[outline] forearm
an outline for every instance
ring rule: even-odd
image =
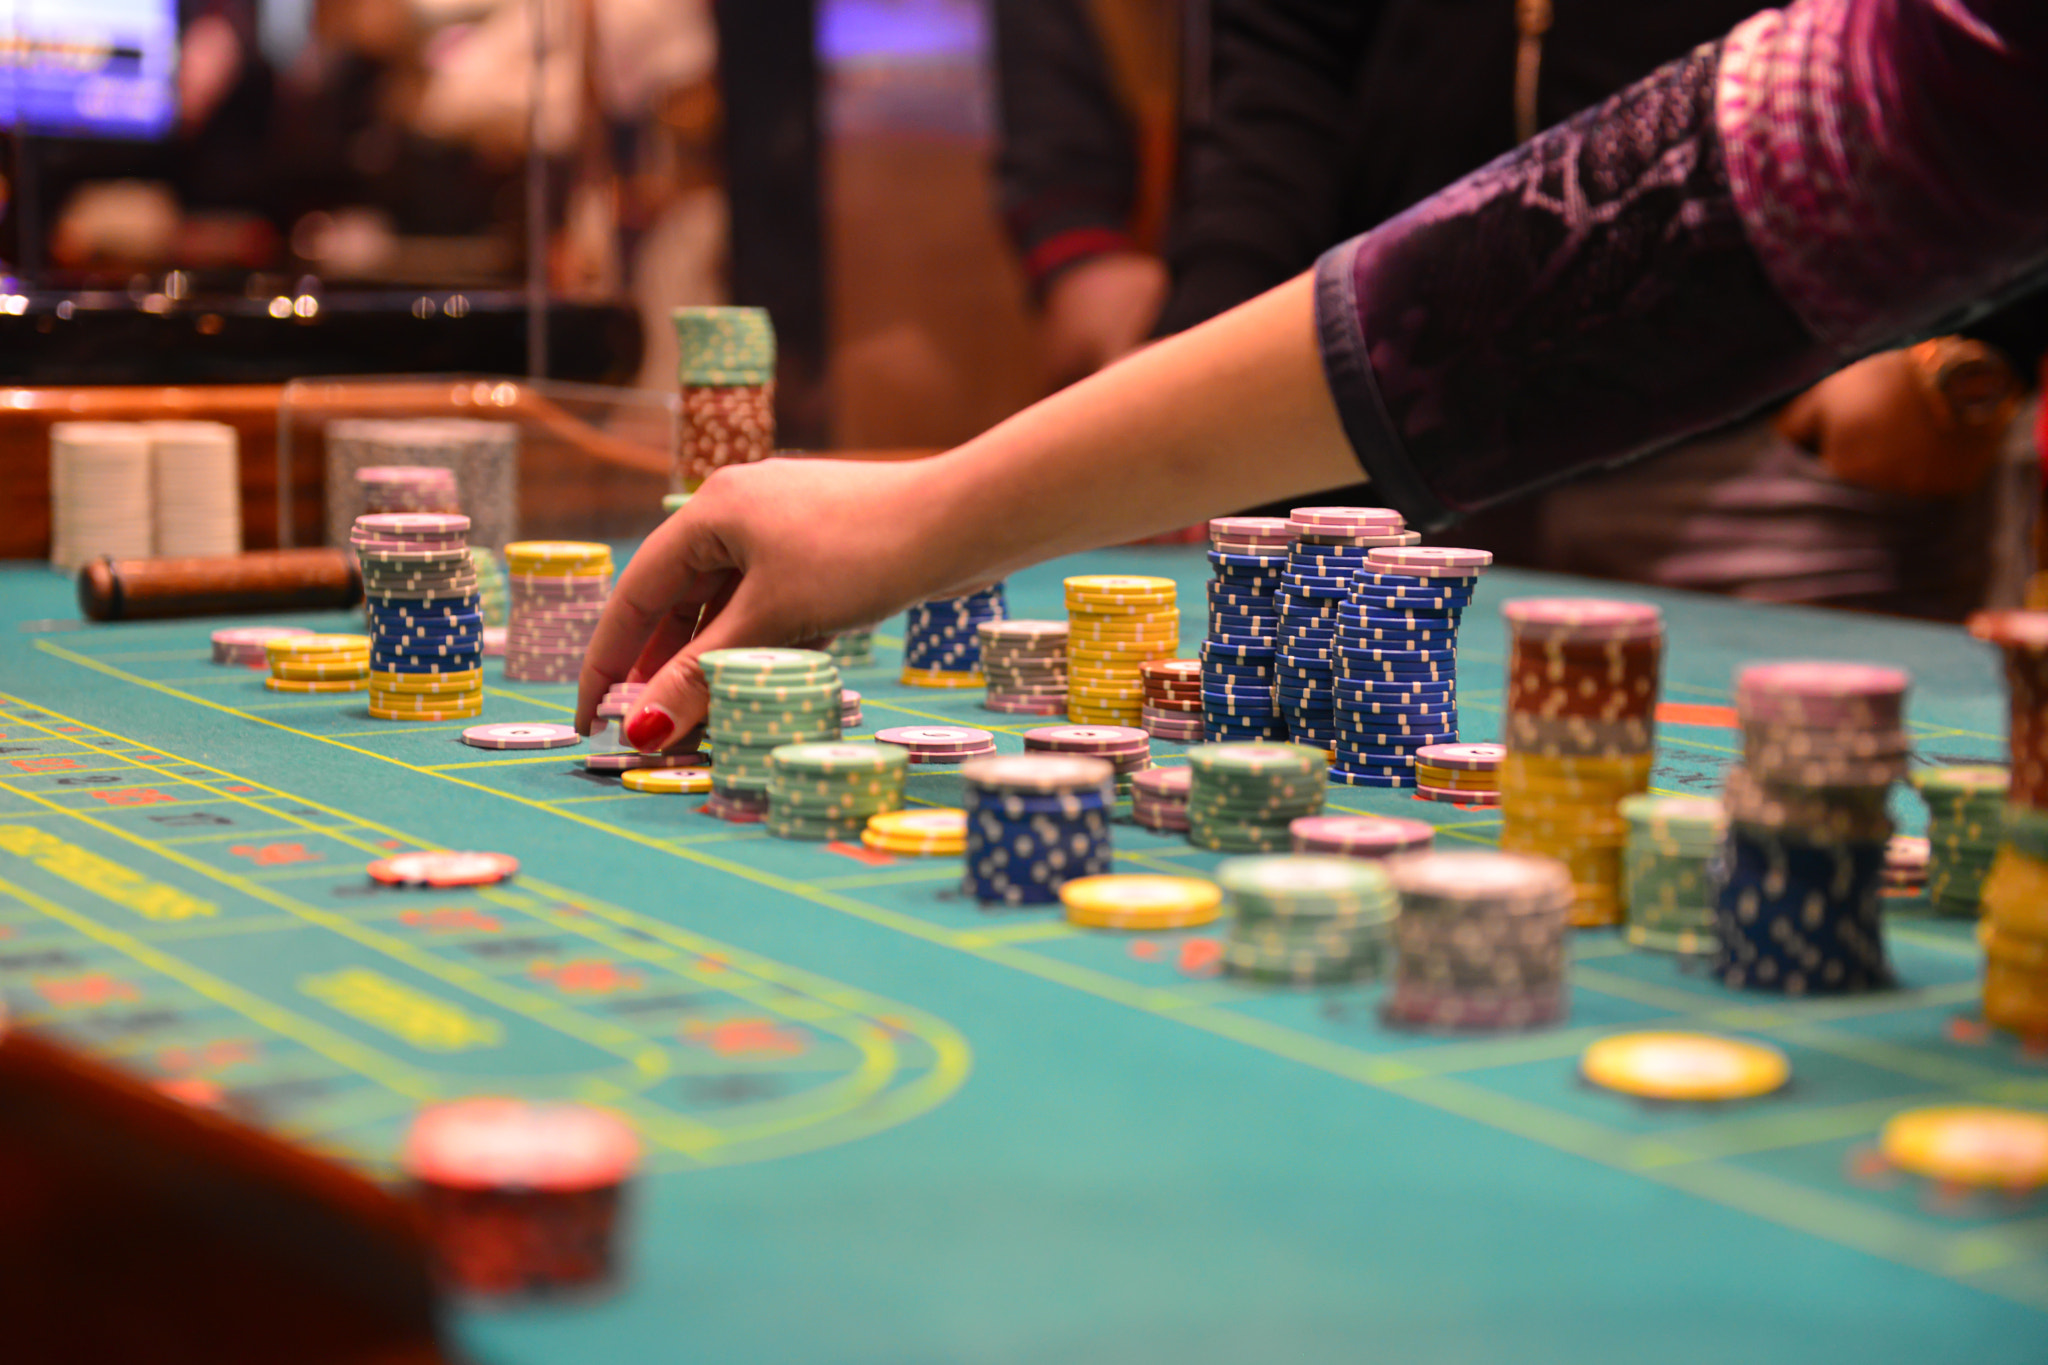
[[[931,501],[921,514],[933,572],[949,582],[996,576],[1049,556],[1123,541],[1196,522],[1230,509],[1292,496],[1355,479],[1357,468],[1324,381],[1313,318],[1310,280],[1305,275],[1193,330],[1146,349],[1014,416],[970,443],[919,466],[930,474]]]

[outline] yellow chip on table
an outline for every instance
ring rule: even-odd
[[[1894,1167],[1935,1180],[1955,1184],[2022,1191],[2048,1184],[2048,1113],[1990,1106],[1943,1106],[1902,1112],[1886,1122],[1880,1137],[1880,1152]]]
[[[862,841],[866,846],[883,851],[916,855],[964,853],[966,834],[965,811],[955,808],[929,808],[917,810],[900,810],[879,813],[870,818],[862,834]]]
[[[298,681],[316,681],[340,679],[357,679],[366,677],[367,670],[364,662],[325,665],[313,664],[279,663],[273,665],[271,671],[273,677]]]
[[[1219,916],[1223,893],[1219,885],[1199,878],[1135,874],[1112,874],[1075,879],[1062,884],[1060,891],[1068,922],[1085,927],[1149,930],[1194,927],[1214,921]]]
[[[405,722],[435,722],[474,719],[481,715],[482,708],[479,704],[474,706],[431,711],[421,710],[394,710],[373,705],[368,708],[368,713],[372,719]]]
[[[641,792],[665,794],[687,794],[708,793],[712,788],[712,774],[709,768],[644,768],[628,770],[621,774],[621,781],[626,788]]]
[[[1590,1082],[1622,1093],[1669,1101],[1718,1101],[1752,1098],[1773,1092],[1785,1084],[1790,1075],[1790,1062],[1780,1050],[1763,1044],[1696,1033],[1652,1031],[1610,1036],[1590,1046],[1581,1058],[1581,1071]]]
[[[900,681],[904,684],[933,688],[965,688],[986,686],[984,675],[979,672],[954,672],[950,671],[906,668],[901,671]]]

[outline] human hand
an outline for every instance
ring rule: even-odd
[[[1168,281],[1166,266],[1156,257],[1133,250],[1096,256],[1057,275],[1047,292],[1044,307],[1042,343],[1049,385],[1058,389],[1086,377],[1140,346],[1148,338],[1166,300]]]
[[[1779,433],[1817,455],[1829,471],[1844,482],[1891,495],[1924,498],[1955,498],[1977,489],[1996,463],[2005,428],[2004,420],[1959,421],[1909,349],[1876,353],[1830,376],[1789,403],[1775,419]]]
[[[775,459],[721,470],[647,539],[623,571],[593,637],[580,678],[576,728],[589,734],[597,705],[613,683],[627,679],[650,683],[625,728],[628,743],[645,750],[670,748],[704,720],[709,696],[697,657],[708,650],[745,646],[817,645],[839,630],[880,620],[918,600],[946,593],[948,585],[932,551],[943,539],[925,530],[937,493],[921,461],[875,462],[825,459]]]

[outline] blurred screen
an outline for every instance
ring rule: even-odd
[[[177,45],[176,0],[0,0],[0,126],[38,135],[154,139],[168,134],[174,118]]]

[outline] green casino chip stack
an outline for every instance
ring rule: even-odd
[[[767,832],[777,838],[858,843],[872,815],[902,809],[909,750],[893,745],[842,742],[789,744],[773,749],[769,755]]]
[[[1974,918],[1979,914],[1981,892],[2003,830],[2011,773],[2004,767],[1984,765],[1934,768],[1914,774],[1911,780],[1930,810],[1928,834],[1930,853],[1926,896],[1939,915]]]
[[[839,633],[829,641],[827,647],[836,664],[843,669],[869,667],[875,664],[873,627],[863,627]]]
[[[469,553],[478,584],[477,590],[484,627],[506,627],[509,621],[510,602],[509,581],[502,563],[495,552],[484,546],[470,546]]]
[[[1385,972],[1400,900],[1385,870],[1376,863],[1335,856],[1296,855],[1229,859],[1215,871],[1233,918],[1232,933],[1221,949],[1223,964],[1232,974],[1302,985],[1374,979]]]
[[[1321,812],[1327,795],[1328,752],[1299,744],[1270,743],[1233,743],[1192,746],[1188,751],[1191,781],[1188,803],[1189,839],[1196,847],[1232,853],[1283,853],[1291,850],[1291,821]]]
[[[768,810],[772,767],[769,754],[781,746],[837,741],[840,736],[840,676],[829,655],[818,651],[779,649],[725,649],[699,656],[710,689],[706,736],[714,750],[713,810],[758,815]]]
[[[1624,798],[1617,807],[1629,826],[1623,853],[1623,894],[1628,920],[1624,934],[1631,944],[1650,950],[1688,955],[1712,955],[1718,946],[1712,864],[1726,836],[1726,811],[1716,798],[1641,793]]]

